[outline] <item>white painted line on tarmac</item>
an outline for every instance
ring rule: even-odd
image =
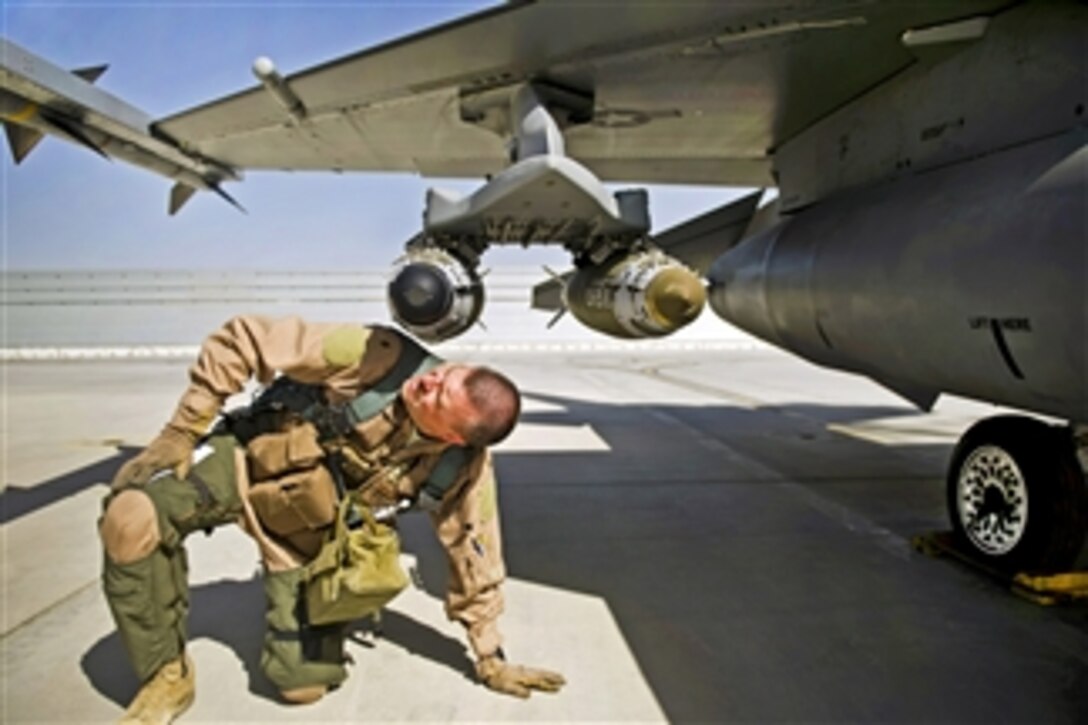
[[[464,353],[595,353],[717,351],[756,351],[774,349],[765,343],[746,340],[722,340],[665,342],[653,340],[649,341],[610,341],[504,342],[467,342],[449,343],[435,346],[436,351],[446,356]],[[200,347],[193,345],[153,345],[148,346],[98,347],[26,347],[0,348],[0,362],[79,361],[118,360],[171,360],[196,358]]]
[[[508,439],[499,444],[496,450],[503,453],[524,452],[545,452],[550,454],[564,452],[611,452],[611,447],[589,424],[573,425],[556,425],[527,422],[520,422]]]
[[[859,423],[844,424],[832,423],[825,425],[828,431],[855,438],[862,441],[883,446],[896,445],[933,445],[954,444],[958,438],[958,433],[926,428],[914,419],[924,416],[916,416],[905,421],[901,418],[885,423],[880,420],[872,420]],[[906,427],[907,422],[914,423],[914,427]]]

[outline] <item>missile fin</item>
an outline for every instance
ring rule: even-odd
[[[531,291],[531,308],[544,311],[555,311],[564,308],[563,297],[563,291],[574,272],[568,272],[561,275],[546,267],[545,271],[549,274],[550,278],[534,286]]]
[[[170,193],[168,211],[169,215],[173,216],[183,207],[196,192],[195,188],[181,182],[177,182],[172,188]]]
[[[10,123],[4,123],[5,130],[10,148],[15,164],[20,164],[43,138],[44,134],[36,130]]]
[[[231,195],[221,188],[220,183],[209,183],[209,188],[226,201],[243,213],[248,215],[248,211],[235,199]]]
[[[551,330],[567,312],[569,310],[564,306],[558,310],[556,314],[550,319],[545,328]]]
[[[107,64],[72,70],[72,74],[92,84],[109,68],[108,64]]]

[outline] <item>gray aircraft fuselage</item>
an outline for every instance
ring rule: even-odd
[[[919,65],[827,118],[786,145],[775,155],[783,209],[782,221],[742,241],[716,260],[709,273],[711,305],[722,318],[764,339],[822,365],[867,375],[926,408],[943,391],[1077,421],[1088,421],[1088,130],[1086,126],[1088,7],[1026,5],[995,18],[984,37],[958,51]]]

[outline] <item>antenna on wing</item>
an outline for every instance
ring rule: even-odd
[[[294,121],[299,122],[303,121],[307,115],[307,110],[302,101],[289,86],[284,78],[277,70],[272,60],[262,55],[255,60],[252,69],[254,74],[264,86],[283,107]]]

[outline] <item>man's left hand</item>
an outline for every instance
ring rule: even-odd
[[[142,451],[123,465],[117,473],[111,483],[111,487],[115,492],[127,486],[143,486],[158,471],[171,468],[179,479],[184,479],[188,474],[195,445],[196,436],[189,432],[168,424],[159,435]]]
[[[536,669],[508,663],[495,654],[480,660],[476,665],[476,672],[481,682],[493,690],[527,699],[533,689],[548,692],[556,692],[566,683],[562,675],[546,670]]]

